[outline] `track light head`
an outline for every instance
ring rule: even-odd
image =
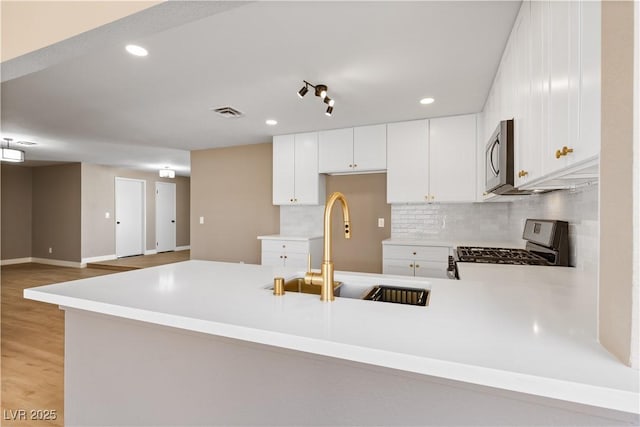
[[[330,97],[326,96],[324,99],[324,103],[330,105],[328,106],[333,107],[335,103],[335,100],[331,99]]]
[[[308,88],[306,84],[305,85],[297,93],[300,98],[302,98],[307,94],[308,90]]]
[[[327,116],[331,116],[333,111],[333,107],[331,106],[329,106],[326,111],[325,113]]]
[[[315,86],[315,95],[320,97],[324,99],[326,97],[328,88],[327,87],[326,85],[321,84]]]

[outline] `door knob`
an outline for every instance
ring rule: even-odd
[[[117,221],[116,224],[120,224],[120,221]]]
[[[171,220],[171,223],[175,223],[176,221],[175,220]]]

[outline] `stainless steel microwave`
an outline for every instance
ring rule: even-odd
[[[492,193],[503,195],[529,194],[529,192],[517,190],[514,186],[514,120],[507,120],[501,121],[489,140],[486,146],[485,153],[485,189],[486,193]]]

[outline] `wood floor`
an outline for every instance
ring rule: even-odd
[[[0,426],[64,426],[64,313],[57,306],[24,299],[22,295],[25,288],[66,281],[115,273],[113,270],[90,268],[78,269],[31,263],[5,266],[0,271],[1,307],[0,320],[0,338],[1,356],[0,375],[1,381]],[[182,261],[185,255],[183,251],[179,252],[145,256],[145,260],[138,260],[128,264],[136,268],[173,262]],[[56,411],[56,420],[40,421],[31,418],[31,410]],[[26,411],[23,418],[21,410]]]
[[[97,263],[89,263],[86,267],[93,268],[99,268],[120,271],[124,271],[150,267],[189,260],[190,258],[190,250],[182,250],[184,251],[166,252],[152,255],[127,257],[114,260],[105,261]]]

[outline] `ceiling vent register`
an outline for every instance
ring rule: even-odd
[[[212,108],[212,109],[215,113],[225,118],[239,118],[244,116],[244,113],[234,108],[229,106],[224,106],[226,107]]]

